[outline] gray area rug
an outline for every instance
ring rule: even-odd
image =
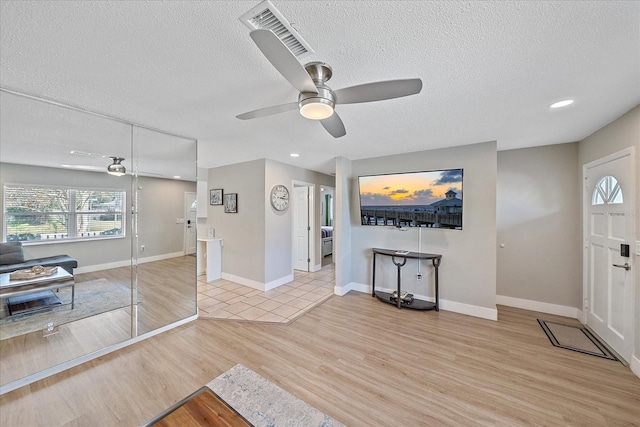
[[[53,322],[56,326],[130,305],[131,294],[129,288],[110,282],[104,278],[92,281],[77,283],[75,287],[75,308],[71,309],[71,287],[61,289],[54,294],[61,300],[62,304],[39,311],[22,313],[17,315],[9,316],[7,310],[7,299],[0,299],[1,308],[0,313],[0,340],[3,340],[33,332],[42,330],[48,322]]]
[[[314,426],[323,427],[344,426],[339,422],[284,390],[258,374],[242,365],[238,364],[206,385],[217,394],[256,427],[297,427],[301,426],[310,427]]]
[[[610,352],[607,347],[603,344],[586,328],[578,325],[570,325],[538,319],[536,319],[549,339],[552,345],[558,347],[575,351],[594,356],[616,361],[618,360],[615,355]]]

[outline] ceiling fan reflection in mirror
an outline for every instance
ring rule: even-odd
[[[423,87],[420,78],[382,81],[347,87],[333,91],[326,83],[332,77],[332,70],[330,66],[322,62],[311,62],[305,65],[300,64],[295,56],[271,30],[259,29],[251,32],[250,36],[265,56],[272,64],[299,92],[298,101],[264,108],[238,115],[237,118],[243,120],[259,118],[298,109],[301,115],[306,118],[319,121],[328,132],[336,138],[346,135],[344,124],[334,109],[336,105],[371,102],[403,97],[419,93]]]

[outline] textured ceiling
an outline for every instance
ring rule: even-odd
[[[366,104],[340,105],[337,109],[346,127],[347,136],[335,140],[317,123],[304,119],[295,111],[261,119],[240,122],[234,116],[247,111],[297,100],[297,92],[261,54],[238,17],[260,1],[2,1],[0,13],[0,87],[55,100],[198,139],[200,167],[211,167],[260,158],[268,158],[328,173],[333,171],[335,155],[355,159],[497,140],[499,150],[579,141],[640,103],[640,2],[565,1],[561,2],[283,1],[272,1],[316,51],[300,61],[325,61],[334,68],[330,86],[334,89],[373,81],[417,77],[423,80],[423,91],[416,96]],[[551,111],[548,105],[566,97],[576,99],[572,107]],[[292,160],[290,152],[301,154]]]

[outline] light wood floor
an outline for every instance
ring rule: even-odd
[[[537,323],[536,316],[551,320],[570,320],[499,306],[499,321],[495,322],[444,311],[438,313],[401,310],[378,301],[365,294],[352,292],[343,297],[334,297],[288,325],[209,320],[198,320],[0,397],[0,426],[137,426],[238,363],[243,364],[329,415],[350,426],[407,426],[534,425],[559,426],[640,425],[640,379],[620,363],[553,347]]]
[[[59,333],[46,337],[39,331],[0,341],[0,384],[6,384],[24,377],[131,338],[131,315],[130,307],[125,307],[78,320],[59,326]],[[138,265],[138,279],[137,334],[142,334],[196,314],[195,256],[183,256],[155,262]],[[74,275],[74,279],[77,283],[100,279],[104,279],[130,289],[131,279],[131,269],[126,267]],[[190,277],[194,280],[184,280]]]

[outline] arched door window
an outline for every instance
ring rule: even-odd
[[[623,203],[623,196],[621,188],[615,177],[611,176],[605,176],[598,181],[594,189],[592,196],[592,205],[615,204]]]

